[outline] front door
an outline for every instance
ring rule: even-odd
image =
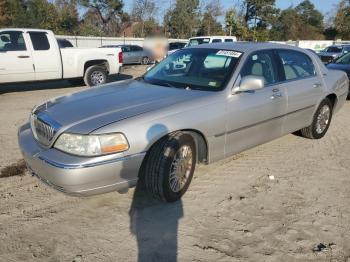
[[[227,106],[227,122],[225,155],[228,156],[281,136],[282,130],[283,119],[286,112],[287,104],[286,90],[279,83],[279,77],[277,71],[277,67],[274,61],[276,57],[272,51],[267,50],[256,52],[249,56],[244,65],[240,73],[240,78],[247,76],[257,76],[265,78],[265,87],[259,90],[248,92],[239,93],[231,96]]]
[[[35,80],[35,76],[32,55],[29,47],[26,43],[23,33],[20,31],[10,31],[1,31],[0,34],[0,83],[16,82],[27,81],[31,81]]]

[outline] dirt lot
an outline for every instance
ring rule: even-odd
[[[0,178],[0,261],[177,261],[200,261],[304,261],[333,261],[350,262],[350,101],[334,118],[328,134],[321,141],[313,141],[290,135],[213,164],[197,168],[191,187],[180,203],[162,204],[149,198],[140,187],[132,190],[125,194],[113,193],[87,198],[70,197],[53,190],[29,175]],[[21,159],[16,137],[17,128],[25,121],[31,108],[40,102],[52,97],[83,89],[84,87],[70,87],[65,81],[39,84],[23,84],[0,88],[0,148],[0,170]],[[123,77],[140,74],[145,68],[139,67],[125,69]]]

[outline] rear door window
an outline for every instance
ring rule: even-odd
[[[279,50],[277,51],[283,65],[283,69],[285,77],[285,80],[294,80],[314,76],[316,75],[315,67],[310,57],[307,55],[303,53],[297,51],[291,50]]]
[[[233,39],[225,39],[224,42],[233,42]]]
[[[223,41],[220,39],[214,39],[213,38],[212,43],[218,43]]]
[[[4,31],[0,33],[0,51],[23,51],[27,50],[23,36],[23,33],[18,31]]]
[[[41,51],[48,50],[50,49],[50,45],[47,36],[47,34],[43,32],[29,32],[29,35],[32,42],[33,48],[36,51]]]

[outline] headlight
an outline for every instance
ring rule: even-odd
[[[129,149],[129,145],[127,139],[123,134],[117,133],[113,134],[93,135],[82,135],[76,134],[62,133],[54,144],[55,148],[68,153],[81,156],[95,156],[104,155],[108,154],[121,152]]]

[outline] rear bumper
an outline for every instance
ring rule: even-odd
[[[28,124],[23,126],[19,129],[18,138],[19,143],[24,159],[27,164],[29,170],[42,181],[46,184],[60,191],[71,195],[86,196],[104,193],[114,191],[124,191],[136,184],[138,176],[139,169],[143,160],[145,153],[123,156],[103,158],[85,158],[69,155],[52,148],[48,149],[42,148],[36,141],[33,136]]]

